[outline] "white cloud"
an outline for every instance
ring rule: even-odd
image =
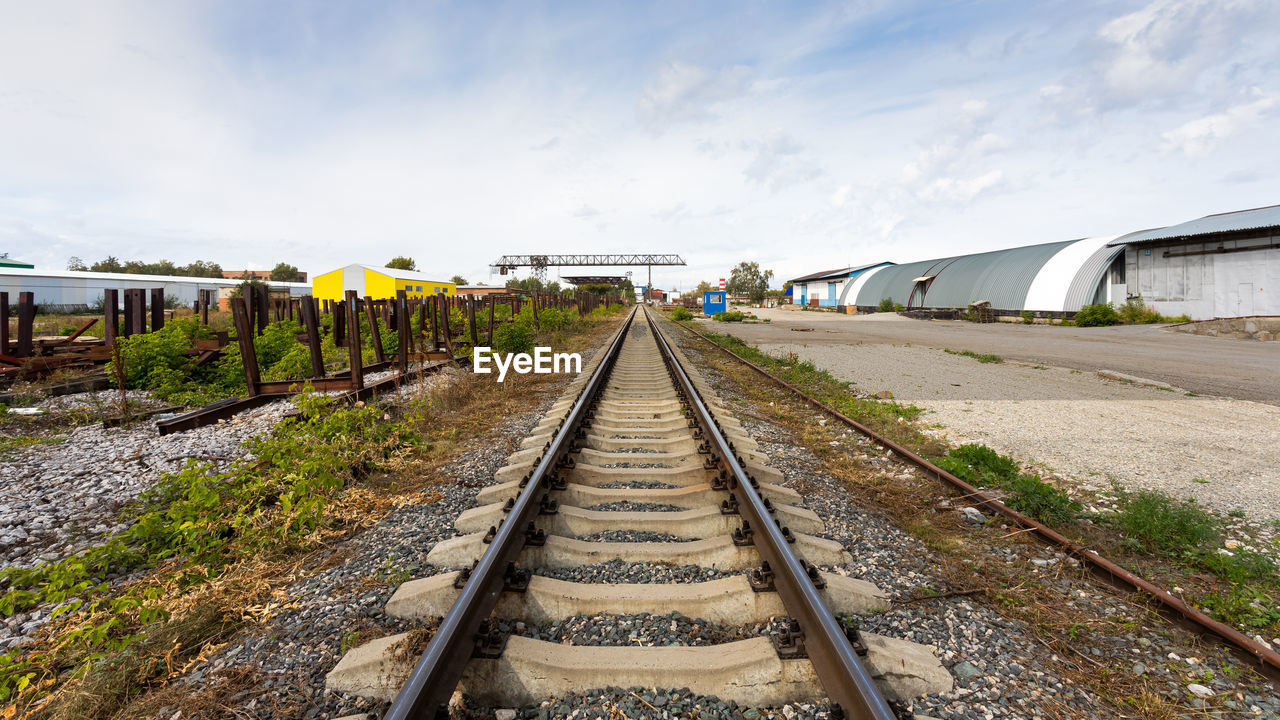
[[[839,208],[849,205],[853,197],[853,187],[850,185],[843,185],[831,194],[828,200],[831,206]]]
[[[1277,4],[1270,0],[1155,0],[1141,9],[1113,19],[1101,26],[1094,40],[1093,89],[1089,100],[1104,109],[1150,101],[1170,100],[1185,96],[1207,73],[1229,67],[1251,37],[1259,36],[1274,50],[1274,26]]]
[[[920,197],[926,201],[956,203],[962,205],[972,202],[978,195],[1000,184],[1004,177],[1004,173],[1000,170],[993,170],[979,176],[963,179],[948,177],[938,178],[921,190]]]
[[[814,179],[822,174],[822,170],[817,164],[803,156],[804,149],[794,137],[782,131],[773,131],[760,140],[743,143],[744,149],[752,149],[755,155],[743,172],[750,181],[768,186],[775,192],[788,187]]]
[[[1235,106],[1222,113],[1218,113],[1187,122],[1179,127],[1161,134],[1164,141],[1162,148],[1165,152],[1180,152],[1189,157],[1204,157],[1223,141],[1244,129],[1258,125],[1276,105],[1275,97],[1264,97],[1249,103]]]
[[[667,61],[661,68],[654,82],[645,89],[640,101],[641,119],[650,130],[660,132],[676,124],[707,121],[715,118],[714,108],[721,103],[740,96],[747,91],[752,72],[750,67],[739,65],[713,69],[682,61]]]

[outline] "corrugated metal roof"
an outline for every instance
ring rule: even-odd
[[[1064,300],[1063,311],[1078,312],[1083,306],[1094,302],[1094,294],[1108,272],[1115,258],[1124,251],[1122,247],[1117,247],[1109,244],[1098,249],[1081,265],[1070,285]]]
[[[1063,248],[1077,241],[1071,240],[911,263],[885,268],[869,279],[858,295],[856,305],[876,305],[885,297],[909,307],[964,307],[975,301],[989,300],[994,309],[1022,310],[1029,288],[1042,266]],[[919,296],[911,297],[918,277],[935,276],[929,284],[923,300]]]
[[[1180,224],[1167,227],[1141,231],[1120,237],[1110,243],[1112,245],[1122,245],[1244,230],[1270,228],[1280,228],[1280,204],[1258,208],[1210,215]]]
[[[831,278],[841,278],[879,266],[893,263],[884,261],[860,266],[856,266],[825,271],[803,276],[789,280],[792,283],[798,283],[816,281]]]

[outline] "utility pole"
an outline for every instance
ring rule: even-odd
[[[645,294],[645,304],[648,304],[651,297],[652,289],[652,265],[648,265],[648,279]]]

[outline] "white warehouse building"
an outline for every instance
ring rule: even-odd
[[[33,292],[35,305],[51,310],[72,310],[101,304],[106,289],[148,289],[163,288],[166,297],[175,297],[179,305],[189,305],[198,300],[200,290],[217,290],[220,297],[243,282],[237,279],[185,277],[136,274],[69,271],[54,271],[0,267],[0,291],[9,293],[9,302],[16,305],[19,292]],[[267,281],[267,285],[274,291],[288,291],[292,298],[311,294],[311,285],[307,283]]]

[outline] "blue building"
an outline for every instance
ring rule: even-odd
[[[718,312],[728,312],[727,294],[724,290],[704,292],[703,313],[709,316],[715,315]]]
[[[850,280],[869,270],[894,264],[889,262],[880,262],[867,265],[843,268],[815,273],[790,280],[791,286],[791,303],[802,305],[815,305],[821,307],[839,307],[842,292],[848,284]]]

